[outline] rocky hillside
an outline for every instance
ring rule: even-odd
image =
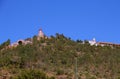
[[[78,79],[120,79],[120,47],[115,47],[103,46],[105,47],[97,46],[90,46],[88,42],[86,41],[85,40],[83,45],[83,41],[79,40],[75,41],[70,39],[70,38],[65,37],[63,34],[58,34],[58,33],[54,36],[49,37],[51,38],[42,38],[38,41],[36,36],[33,37],[32,44],[22,45],[21,43],[19,46],[11,48],[6,48],[6,46],[8,46],[10,42],[10,40],[7,41],[0,45],[0,79],[75,79],[75,77],[78,77]],[[3,49],[4,47],[4,51]]]

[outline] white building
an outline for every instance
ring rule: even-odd
[[[94,40],[87,41],[91,44],[89,45],[96,45],[97,47],[97,43],[95,38],[92,39]]]

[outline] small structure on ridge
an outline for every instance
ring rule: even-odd
[[[41,40],[40,39],[45,37],[44,33],[43,32],[41,28],[38,33],[37,40]]]

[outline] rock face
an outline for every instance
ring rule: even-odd
[[[44,38],[45,36],[41,28],[38,33],[37,41],[38,40],[40,40],[40,38]]]

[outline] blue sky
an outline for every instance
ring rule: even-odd
[[[66,36],[71,38],[75,40],[78,39],[85,40],[90,40],[94,37],[95,37],[97,41],[103,41],[107,42],[120,43],[120,0],[0,0],[0,43],[4,42],[5,41],[9,38],[13,42],[17,41],[19,39],[24,39],[28,37],[33,37],[31,36],[37,35],[39,27],[40,28],[42,28],[44,32],[47,36],[54,35],[56,34],[54,33],[62,33]]]

